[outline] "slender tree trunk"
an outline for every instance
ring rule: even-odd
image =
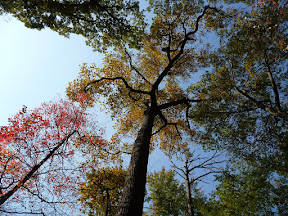
[[[58,145],[54,147],[45,158],[32,168],[14,187],[2,196],[0,198],[0,206],[8,200],[13,194],[29,180],[33,175],[48,159],[53,156],[53,155],[65,142],[69,140],[69,138],[77,131],[74,131],[67,136],[67,137],[57,144]]]
[[[186,176],[185,181],[186,194],[187,202],[188,212],[189,216],[193,216],[195,215],[193,202],[191,192],[191,182],[189,180],[189,176]]]
[[[111,208],[110,197],[109,190],[110,189],[106,188],[106,194],[107,200],[106,207],[105,216],[108,216],[111,212]]]
[[[149,153],[149,149],[150,141],[152,134],[152,130],[155,114],[151,108],[146,111],[144,119],[140,130],[138,134],[132,150],[131,160],[127,171],[127,175],[119,207],[118,216],[141,216],[143,211],[143,205],[144,201],[146,180],[147,168]]]

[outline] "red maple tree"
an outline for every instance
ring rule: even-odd
[[[67,202],[67,193],[75,193],[75,188],[80,177],[78,173],[85,172],[77,161],[77,157],[74,153],[79,146],[79,143],[89,141],[100,144],[99,146],[103,145],[103,140],[98,136],[87,139],[88,134],[84,131],[86,127],[87,117],[84,109],[69,101],[63,100],[56,102],[43,103],[40,107],[30,111],[24,106],[21,111],[8,120],[8,126],[0,126],[0,212],[13,213],[19,213],[15,211],[17,205],[23,207],[26,213],[34,213],[44,214],[43,209],[39,203],[44,203],[50,205],[55,209],[54,204],[62,204]]]

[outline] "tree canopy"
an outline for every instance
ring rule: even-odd
[[[131,47],[138,47],[139,45],[138,41],[144,26],[143,25],[142,15],[139,9],[139,4],[137,1],[129,0],[125,1],[119,0],[114,0],[110,1],[106,0],[92,0],[88,1],[76,0],[67,0],[63,1],[59,0],[48,0],[44,1],[30,0],[2,0],[0,3],[0,12],[11,14],[19,20],[24,23],[26,27],[40,30],[47,27],[56,32],[67,37],[71,34],[78,34],[84,36],[87,40],[87,44],[92,46],[96,51],[103,51],[108,48],[106,47],[115,46],[122,41],[129,43]]]
[[[282,215],[286,215],[288,211],[287,206],[288,199],[287,194],[287,176],[275,177],[273,173],[266,167],[256,167],[244,161],[239,161],[232,167],[232,171],[225,172],[216,179],[220,182],[209,201],[203,206],[204,215],[217,215],[221,216],[232,215]]]
[[[147,181],[147,185],[148,193],[147,200],[151,203],[148,208],[148,215],[169,215],[174,216],[183,215],[187,215],[187,210],[185,193],[185,189],[184,185],[179,182],[179,180],[175,179],[175,172],[172,170],[165,171],[163,167],[161,171],[152,173],[148,175]]]
[[[210,146],[220,146],[224,148],[238,156],[265,164],[267,161],[279,171],[287,171],[287,121],[288,114],[287,101],[287,60],[288,52],[287,29],[288,21],[287,4],[283,1],[259,1],[250,8],[251,11],[239,10],[233,19],[232,26],[221,33],[222,46],[215,52],[210,54],[208,60],[212,67],[212,71],[207,71],[199,83],[190,87],[192,92],[205,102],[198,103],[194,112],[195,120],[204,125],[205,131],[200,138],[203,143],[210,143]]]
[[[117,53],[106,54],[103,67],[99,69],[96,65],[88,66],[83,66],[78,79],[71,83],[67,89],[68,96],[73,100],[77,100],[78,95],[83,93],[92,99],[96,94],[105,98],[105,106],[111,110],[112,117],[116,118],[118,130],[114,137],[114,145],[119,145],[123,139],[123,135],[136,138],[133,145],[131,158],[118,215],[141,215],[143,206],[147,167],[151,139],[155,141],[160,140],[162,149],[175,150],[186,144],[181,138],[189,137],[193,132],[189,126],[189,109],[192,103],[196,103],[201,101],[190,96],[180,84],[179,80],[189,80],[202,64],[198,59],[202,58],[203,54],[200,48],[193,49],[194,42],[204,29],[201,23],[202,19],[207,16],[215,16],[221,12],[216,8],[208,6],[204,7],[199,1],[177,1],[169,2],[153,1],[151,7],[156,16],[151,26],[150,32],[144,35],[142,40],[143,46],[137,53],[131,53],[125,46]],[[166,13],[162,14],[164,9]]]
[[[143,16],[139,11],[137,2],[129,1],[45,1],[45,3],[30,0],[20,1],[1,1],[0,8],[3,12],[11,13],[31,28],[41,29],[48,27],[66,36],[72,33],[83,35],[95,49],[103,51],[109,46],[118,46],[114,51],[106,52],[102,67],[83,64],[78,78],[71,82],[67,88],[67,95],[71,100],[80,102],[84,108],[95,106],[96,102],[108,110],[116,124],[117,131],[103,149],[106,154],[94,154],[101,157],[111,155],[114,160],[122,152],[129,152],[131,157],[124,184],[122,172],[96,167],[94,163],[87,175],[87,184],[82,184],[82,200],[93,214],[94,209],[106,214],[112,212],[118,215],[133,216],[142,214],[149,154],[157,146],[171,157],[184,149],[189,148],[189,144],[201,143],[205,149],[219,149],[227,151],[236,160],[243,161],[243,166],[238,166],[235,172],[227,170],[218,179],[220,183],[215,194],[218,198],[209,200],[203,206],[212,211],[207,215],[258,215],[273,214],[276,207],[279,214],[285,214],[287,198],[282,191],[287,183],[288,146],[287,67],[288,46],[287,31],[288,5],[286,0],[261,0],[249,1],[233,0],[221,1],[151,0],[148,9],[154,15],[148,30],[144,32]],[[167,180],[172,191],[181,188],[170,172],[168,177],[151,174],[158,181],[148,180],[160,188],[159,182]],[[182,208],[167,208],[171,203],[166,203],[169,193],[162,193],[160,198],[167,207],[156,210],[177,214],[183,213]],[[88,133],[79,142],[98,139]],[[95,143],[84,148],[86,153],[100,146]],[[10,154],[4,139],[3,155]],[[14,184],[14,178],[10,184],[8,180],[2,190]],[[113,204],[111,197],[115,183],[116,189]],[[107,176],[111,177],[117,183],[107,181]],[[2,157],[10,163],[13,159]],[[119,208],[111,210],[114,204]],[[186,164],[191,163],[188,157]],[[128,17],[134,21],[128,22]]]

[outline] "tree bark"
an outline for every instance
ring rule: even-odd
[[[111,203],[110,198],[109,189],[108,188],[104,189],[106,190],[106,194],[107,200],[106,207],[105,216],[108,216],[111,212],[111,205],[110,201]]]
[[[185,178],[185,182],[186,194],[187,202],[188,212],[189,216],[193,216],[195,215],[193,202],[191,192],[191,182],[189,180],[189,175],[186,175]]]
[[[139,131],[133,147],[130,163],[127,171],[127,175],[119,207],[118,216],[141,216],[143,211],[143,207],[145,192],[146,179],[148,159],[149,155],[149,151],[150,141],[152,134],[153,123],[155,118],[155,112],[150,108],[145,112],[145,116],[140,130]]]

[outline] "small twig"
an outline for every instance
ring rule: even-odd
[[[126,48],[126,46],[124,50],[129,59],[129,63],[131,68],[145,81],[150,85],[152,86],[152,85],[144,76],[136,67],[136,66],[132,64],[132,58],[130,54],[128,52]]]

